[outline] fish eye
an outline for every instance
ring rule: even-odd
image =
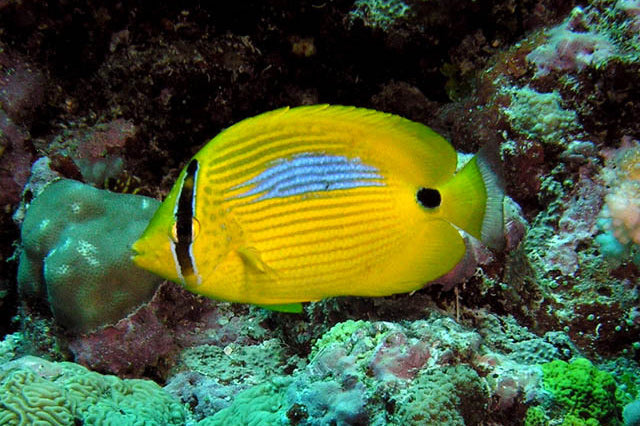
[[[196,239],[200,232],[201,227],[200,223],[197,218],[193,217],[192,220],[192,225],[191,229],[192,233],[191,237],[191,241],[194,241]],[[170,235],[171,240],[175,243],[179,242],[177,227],[177,221],[173,223],[171,230]]]
[[[441,202],[441,197],[440,193],[437,189],[429,188],[420,188],[417,193],[416,197],[418,201],[423,207],[432,209],[440,206]]]
[[[191,240],[194,241],[196,239],[200,232],[201,227],[200,223],[196,217],[192,217],[192,236]]]

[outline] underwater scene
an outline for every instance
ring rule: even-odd
[[[0,0],[0,425],[240,425],[427,425],[640,426],[640,0],[393,0],[77,1]]]

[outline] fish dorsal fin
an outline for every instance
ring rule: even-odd
[[[455,172],[457,161],[457,153],[445,139],[427,126],[399,116],[370,109],[336,105],[314,105],[291,108],[283,108],[265,113],[246,119],[223,131],[206,146],[197,156],[205,157],[224,146],[233,146],[236,142],[281,135],[284,127],[291,133],[299,132],[303,137],[311,131],[323,135],[334,133],[353,144],[345,150],[350,156],[360,158],[363,162],[396,173],[401,173],[407,181],[413,184],[434,186],[449,179]]]

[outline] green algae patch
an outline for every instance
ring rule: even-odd
[[[610,373],[597,369],[590,361],[584,358],[579,358],[570,363],[560,360],[556,360],[542,365],[544,388],[552,393],[556,404],[565,414],[563,425],[586,425],[590,426],[605,425],[620,425],[621,408],[616,397],[616,382]]]

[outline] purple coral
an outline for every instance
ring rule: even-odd
[[[71,342],[70,348],[75,355],[75,361],[94,370],[123,376],[138,377],[143,375],[144,370],[152,366],[157,366],[159,362],[177,351],[171,332],[157,317],[152,310],[143,308],[114,325],[80,337]]]
[[[68,165],[68,159],[70,158],[84,181],[91,183],[99,187],[108,179],[117,177],[122,171],[124,164],[122,156],[122,149],[128,141],[136,136],[136,128],[130,120],[117,119],[104,123],[100,123],[89,127],[76,129],[69,133],[64,133],[51,144],[52,148],[51,156],[58,169],[66,169],[60,165]]]
[[[27,141],[30,139],[28,130],[22,124],[30,119],[39,106],[44,102],[45,80],[43,74],[18,56],[2,50],[0,45],[0,186],[3,190],[0,199],[1,205],[16,204],[19,200],[21,191],[28,178],[33,157],[32,148]]]

